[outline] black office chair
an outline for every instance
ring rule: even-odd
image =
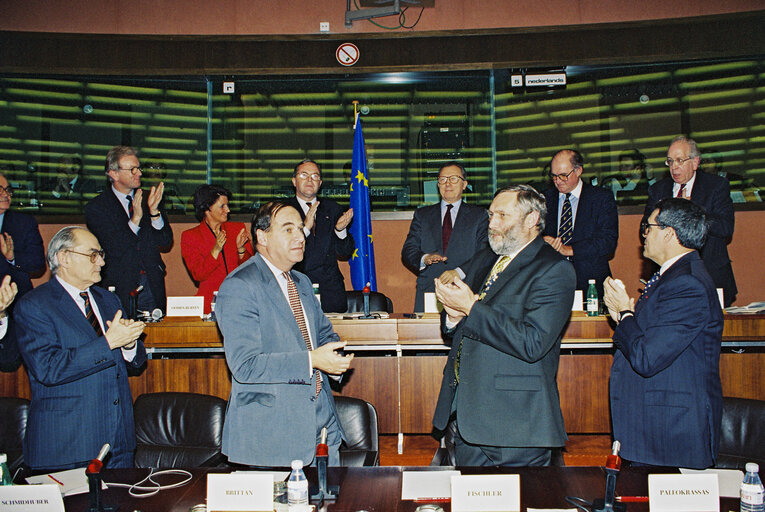
[[[377,414],[373,405],[361,399],[341,396],[335,396],[335,401],[339,421],[346,435],[346,439],[340,447],[340,465],[344,467],[355,466],[379,466],[378,429]]]
[[[382,312],[393,313],[393,305],[391,300],[383,294],[379,292],[370,292],[370,312]],[[364,311],[364,305],[363,292],[361,291],[355,290],[346,292],[347,300],[347,313],[358,313]]]
[[[757,462],[761,468],[765,468],[765,416],[765,401],[750,399],[723,397],[723,407],[722,422],[719,451],[715,468],[738,468],[743,470],[747,462]]]
[[[135,466],[142,468],[170,468],[215,467],[223,464],[226,458],[221,453],[222,433],[227,402],[219,397],[193,393],[169,392],[142,394],[135,399],[134,410],[137,445],[135,457]]]
[[[22,445],[25,433],[27,423],[29,404],[29,400],[21,398],[7,397],[0,397],[0,453],[5,453],[7,456],[7,462],[11,475],[16,475],[18,468],[22,467],[23,463],[23,452]]]

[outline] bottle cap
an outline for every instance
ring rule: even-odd
[[[291,468],[294,470],[301,469],[303,468],[303,464],[302,460],[296,459],[291,462]]]
[[[759,465],[756,463],[752,462],[748,462],[745,466],[746,472],[758,472],[759,470]]]
[[[7,461],[7,455],[4,453],[0,453],[0,463],[6,463]]]
[[[589,279],[588,282],[588,284],[595,284],[596,281],[593,279]]]

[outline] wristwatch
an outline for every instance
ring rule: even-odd
[[[622,310],[624,311],[620,311],[618,315],[618,321],[621,322],[627,315],[632,316],[634,315],[634,312],[630,310]]]

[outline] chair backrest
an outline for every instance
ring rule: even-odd
[[[377,414],[373,405],[361,399],[341,396],[335,396],[335,402],[340,423],[345,433],[347,449],[378,451],[378,433]]]
[[[26,428],[28,415],[29,401],[23,398],[5,397],[0,397],[0,453],[6,453],[9,468],[12,474],[23,463],[23,450],[22,445]]]
[[[719,452],[715,468],[737,468],[744,469],[746,462],[757,462],[761,468],[765,467],[765,413],[765,401],[739,398],[723,397],[723,410]]]
[[[135,460],[136,467],[173,468],[217,466],[226,459],[221,454],[222,433],[226,408],[226,401],[218,397],[194,393],[163,392],[139,395],[135,401],[134,410],[137,445]]]
[[[393,313],[393,305],[391,300],[383,294],[379,292],[370,292],[370,312],[382,312]],[[347,313],[356,313],[364,311],[363,298],[363,291],[354,290],[354,291],[346,291],[347,303]]]

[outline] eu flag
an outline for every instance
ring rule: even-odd
[[[365,147],[361,120],[357,116],[354,139],[350,191],[350,205],[353,209],[353,221],[350,228],[355,244],[355,249],[349,261],[353,288],[357,290],[362,290],[368,281],[372,291],[377,291],[373,241],[371,223],[371,212],[368,175]]]

